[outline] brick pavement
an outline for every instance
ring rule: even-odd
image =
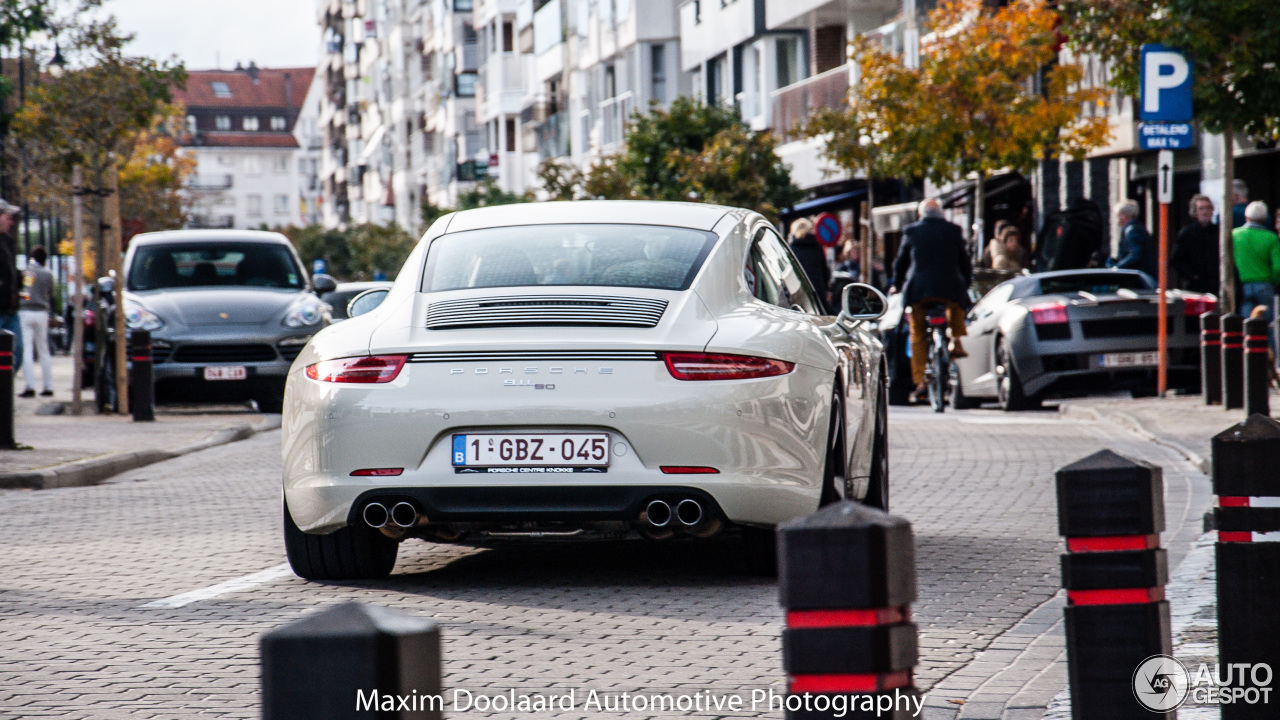
[[[257,638],[263,631],[335,602],[355,600],[385,604],[443,622],[446,687],[480,692],[569,690],[747,693],[754,688],[782,689],[776,588],[740,571],[738,543],[729,538],[705,544],[580,543],[475,549],[411,542],[404,547],[394,577],[382,582],[306,583],[292,576],[176,609],[142,608],[147,602],[254,573],[283,563],[279,526],[279,433],[273,432],[124,474],[104,486],[35,492],[0,491],[0,541],[7,548],[0,565],[0,717],[118,718],[257,717]],[[1101,425],[1061,418],[1050,412],[1009,416],[987,410],[943,415],[895,409],[891,422],[894,510],[915,523],[921,595],[914,608],[921,630],[920,686],[934,687],[926,717],[1000,717],[987,711],[1020,698],[1029,712],[1040,712],[1066,680],[1047,632],[1057,620],[1058,555],[1052,469],[1104,446],[1165,465],[1172,523],[1187,514],[1176,508],[1197,501],[1197,475],[1171,451]],[[742,715],[781,717],[777,711]]]

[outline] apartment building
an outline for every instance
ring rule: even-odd
[[[298,119],[316,72],[315,68],[260,68],[252,63],[229,70],[202,70],[189,72],[186,88],[175,92],[175,99],[185,105],[187,113],[183,147],[196,159],[196,170],[185,185],[192,202],[190,228],[256,228],[303,223],[303,169],[299,163],[302,147],[295,133]]]

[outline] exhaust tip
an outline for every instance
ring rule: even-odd
[[[663,527],[669,524],[672,518],[672,511],[670,506],[667,502],[660,500],[653,500],[648,505],[646,509],[646,517],[650,525],[657,527]]]
[[[402,501],[396,504],[391,508],[390,515],[391,522],[397,526],[404,528],[412,527],[417,524],[418,518],[418,512],[416,507],[410,503]]]
[[[382,504],[378,502],[370,502],[364,508],[362,512],[362,516],[367,525],[374,528],[382,528],[388,523],[390,516],[387,508]]]
[[[677,504],[675,510],[675,514],[678,520],[685,526],[692,526],[697,524],[703,519],[703,511],[700,503],[692,499],[684,499]]]

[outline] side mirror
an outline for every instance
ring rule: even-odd
[[[313,289],[316,294],[320,294],[332,292],[336,289],[337,285],[336,281],[332,276],[322,273],[318,273],[312,276],[312,283]]]
[[[888,301],[882,293],[872,286],[860,283],[852,283],[844,287],[840,318],[847,321],[872,321],[878,319],[885,314],[888,306]]]
[[[365,291],[354,297],[347,305],[347,311],[348,317],[353,318],[367,313],[377,308],[385,299],[389,292],[389,288],[374,288]]]

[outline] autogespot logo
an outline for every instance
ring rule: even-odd
[[[1190,682],[1189,674],[1180,661],[1168,655],[1154,655],[1144,660],[1135,671],[1132,680],[1133,693],[1142,706],[1150,710],[1159,712],[1177,709],[1187,698]]]

